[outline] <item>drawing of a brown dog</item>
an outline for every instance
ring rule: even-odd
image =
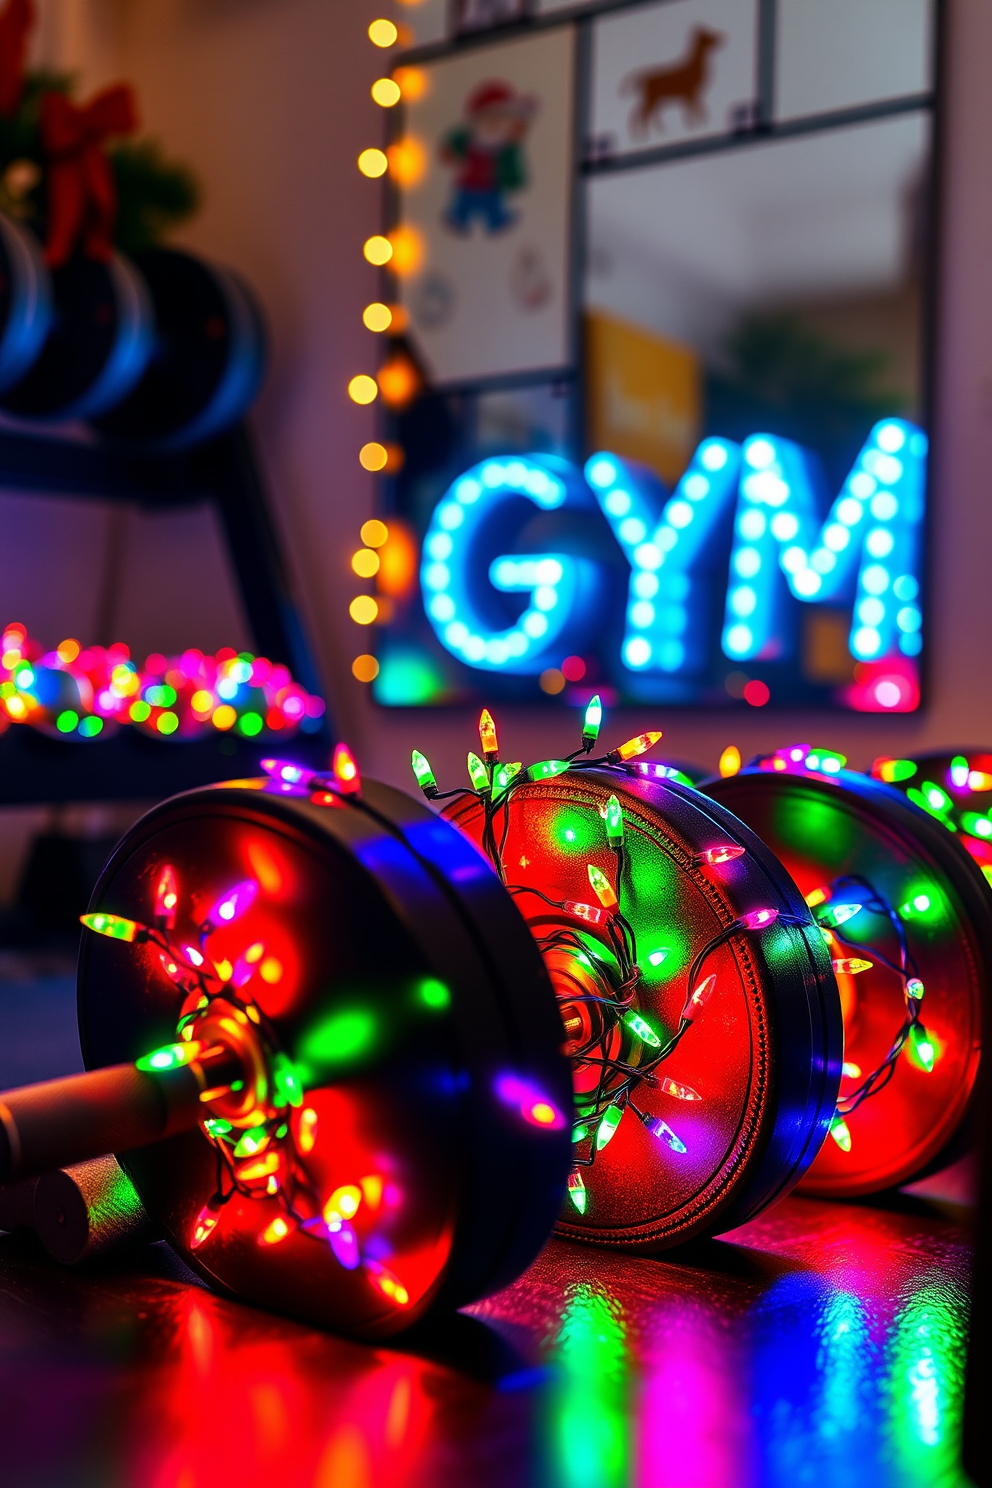
[[[635,92],[639,97],[631,115],[630,128],[632,134],[644,137],[653,121],[662,131],[664,108],[671,103],[681,103],[687,124],[705,122],[707,115],[702,96],[710,82],[710,53],[725,41],[721,33],[697,26],[691,34],[685,59],[673,65],[632,73],[624,81],[621,92]]]

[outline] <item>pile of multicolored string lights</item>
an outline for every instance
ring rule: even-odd
[[[18,623],[6,625],[0,646],[0,733],[11,724],[27,724],[59,737],[88,740],[104,737],[121,725],[133,726],[158,739],[188,740],[226,732],[249,739],[265,734],[315,731],[325,710],[324,702],[294,682],[285,666],[227,648],[212,656],[191,649],[172,659],[158,653],[148,656],[142,669],[132,660],[127,645],[81,647],[77,640],[68,639],[47,653]]]

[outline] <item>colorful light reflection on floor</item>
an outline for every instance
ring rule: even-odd
[[[412,1349],[363,1348],[215,1297],[192,1283],[159,1246],[84,1274],[48,1267],[20,1238],[0,1237],[0,1371],[6,1484],[19,1488],[111,1482],[129,1488],[508,1488],[879,1488],[956,1488],[966,1482],[957,1465],[969,1254],[963,1230],[934,1212],[899,1212],[792,1199],[724,1242],[707,1244],[679,1263],[627,1257],[554,1241],[524,1279]]]
[[[543,1393],[544,1483],[565,1488],[793,1488],[808,1483],[823,1488],[929,1488],[966,1483],[958,1465],[969,1256],[961,1232],[943,1220],[795,1199],[734,1234],[733,1244],[712,1242],[681,1263],[624,1258],[555,1243],[521,1281],[476,1312],[541,1338],[551,1373]]]

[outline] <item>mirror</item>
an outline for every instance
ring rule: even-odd
[[[495,699],[647,701],[725,708],[782,703],[907,712],[919,706],[923,646],[922,535],[927,489],[927,342],[933,151],[935,5],[920,0],[672,0],[584,5],[463,2],[443,15],[428,2],[408,7],[413,31],[422,13],[426,45],[398,60],[401,103],[392,114],[382,307],[388,344],[380,371],[380,514],[390,531],[377,581],[373,692],[387,706]]]

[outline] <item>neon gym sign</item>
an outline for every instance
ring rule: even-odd
[[[729,664],[789,659],[796,646],[796,605],[850,606],[849,650],[854,662],[911,662],[921,651],[920,548],[925,505],[927,437],[917,426],[892,417],[874,425],[827,515],[819,521],[821,478],[814,455],[783,437],[758,433],[739,444],[716,436],[701,442],[673,493],[650,472],[610,453],[596,453],[580,469],[555,455],[507,456],[483,460],[456,479],[435,507],[422,545],[421,586],[426,615],[442,647],[468,667],[507,674],[531,675],[582,649],[602,626],[607,586],[605,563],[547,543],[543,551],[510,552],[520,524],[521,499],[540,513],[566,515],[598,508],[630,567],[620,662],[628,676],[698,677],[711,651],[709,618],[721,588],[724,595],[720,650]],[[499,594],[527,596],[524,608],[511,623],[499,623]],[[726,557],[728,523],[733,526],[728,570]]]

